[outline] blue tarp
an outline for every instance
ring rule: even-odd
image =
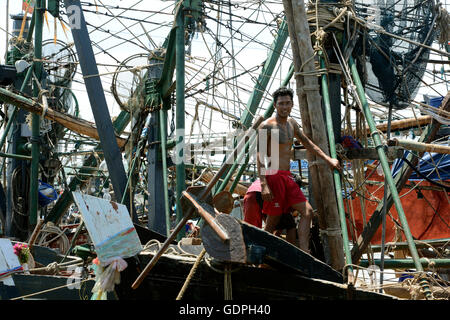
[[[450,155],[446,154],[430,153],[425,153],[423,157],[421,158],[417,167],[416,167],[420,172],[422,174],[433,180],[450,180]],[[405,162],[401,159],[396,159],[392,166],[393,177],[400,171],[400,168]],[[409,180],[424,180],[417,173],[413,171],[411,175]],[[410,152],[405,150],[404,157],[406,158]]]

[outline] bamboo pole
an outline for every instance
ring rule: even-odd
[[[433,152],[443,154],[450,154],[450,147],[442,145],[425,143],[410,140],[398,139],[393,139],[391,140],[396,146],[400,146],[407,149],[420,152]]]
[[[402,225],[405,236],[408,243],[409,249],[416,267],[417,271],[423,271],[423,267],[419,261],[419,256],[410,230],[408,224],[399,196],[397,189],[393,180],[388,161],[381,142],[380,135],[376,129],[374,120],[370,111],[356,66],[356,65],[352,57],[350,55],[349,62],[352,75],[354,83],[355,83],[358,96],[362,104],[364,114],[367,122],[371,130],[372,134],[371,134],[378,153],[384,174],[396,208],[398,213],[399,218]],[[428,285],[424,279],[421,283],[426,293],[427,298],[431,296]]]
[[[34,229],[33,233],[32,233],[28,242],[28,246],[30,251],[32,252],[35,241],[37,237],[41,230],[44,223],[44,219],[38,219],[38,221]]]
[[[432,116],[419,116],[421,117],[398,120],[396,120],[391,122],[391,129],[392,131],[399,130],[403,130],[405,129],[414,127],[423,126],[430,124],[432,120]],[[383,132],[387,132],[388,123],[383,123],[381,124],[376,125],[376,129]],[[366,131],[366,134],[369,135],[371,134],[370,129],[369,127]]]
[[[228,191],[231,193],[235,192],[236,193],[243,197],[246,193],[248,189],[249,188],[241,184],[237,183],[235,188],[233,190],[232,187],[232,183],[230,182],[225,186],[224,190]],[[207,184],[214,178],[214,175],[210,172],[204,172],[199,179]],[[238,180],[234,180],[233,183],[237,181]]]
[[[0,152],[0,157],[4,157],[17,159],[22,160],[32,160],[32,157],[24,155],[17,154],[13,154]]]
[[[341,230],[343,238],[343,243],[346,265],[350,265],[347,269],[347,279],[350,284],[354,284],[353,270],[351,266],[352,262],[351,258],[351,254],[349,246],[349,240],[346,221],[344,205],[342,194],[341,178],[338,170],[334,168],[333,175],[338,209],[340,220]],[[337,159],[336,146],[335,147],[333,124],[331,110],[330,100],[328,92],[328,78],[326,74],[322,74],[322,93],[325,110],[326,124],[330,149],[330,154],[333,159]],[[321,69],[325,68],[325,63],[323,58],[321,55],[320,60]]]
[[[181,289],[176,298],[176,300],[181,300],[188,286],[198,267],[201,261],[206,253],[206,250],[203,248],[201,252],[198,256],[187,277]]]

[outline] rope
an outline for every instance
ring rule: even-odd
[[[29,269],[30,273],[36,273],[40,271],[53,272],[53,274],[57,274],[60,271],[64,269],[71,268],[75,266],[83,265],[85,261],[67,261],[69,262],[61,263],[53,262],[44,267],[37,268],[33,268]]]
[[[340,30],[344,30],[344,24],[345,20],[344,15],[347,12],[348,8],[351,4],[343,3],[345,4],[340,4],[340,7],[336,6],[330,6],[330,3],[324,4],[319,4],[319,1],[316,1],[314,5],[309,4],[307,11],[307,19],[310,26],[318,30],[322,29],[323,30],[328,28],[333,27]]]
[[[168,254],[181,256],[190,257],[197,257],[197,255],[190,253],[187,252],[180,247],[180,241],[177,245],[177,247],[181,252],[182,253],[178,252],[175,248],[169,246],[163,254]],[[152,239],[144,245],[144,247],[142,251],[152,251],[154,252],[159,251],[162,246],[162,245],[158,240],[154,239]],[[157,250],[154,251],[154,249],[150,247],[157,245]]]
[[[188,275],[183,285],[183,286],[178,294],[176,300],[181,300],[188,286],[198,267],[206,252],[206,251],[207,250],[203,249],[197,258]]]
[[[42,234],[38,242],[38,245],[43,246],[48,246],[50,243],[59,239],[59,248],[61,252],[67,252],[70,246],[69,238],[65,235],[65,231],[56,226],[51,222],[49,222],[40,230],[39,234]],[[46,240],[48,236],[53,234],[57,235],[49,240]]]
[[[46,100],[47,99],[43,99],[43,107],[41,117],[44,118],[45,118],[46,113],[48,109],[48,104]],[[38,97],[38,99],[40,102],[43,96],[44,95],[48,95],[50,91],[41,89],[39,92]]]
[[[206,257],[205,260],[205,261],[209,268],[210,267],[213,271],[224,274],[226,272],[223,270],[217,269],[216,267],[212,266],[211,261],[214,259]],[[239,266],[236,268],[231,270],[230,272],[234,272],[239,270],[240,268],[241,270],[241,266]]]
[[[233,300],[232,297],[232,290],[231,271],[231,266],[232,265],[228,264],[225,266],[224,273],[224,300]]]
[[[63,285],[58,287],[52,288],[45,290],[37,292],[30,294],[17,297],[10,299],[11,300],[18,300],[33,296],[57,290],[63,288],[71,286],[73,286],[73,283],[68,283],[70,284]],[[89,279],[81,280],[79,283],[81,284],[87,281],[91,280],[90,277]]]

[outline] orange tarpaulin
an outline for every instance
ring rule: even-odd
[[[450,194],[444,191],[426,190],[421,189],[420,192],[424,196],[418,195],[418,187],[411,191],[411,188],[403,188],[400,194],[400,198],[405,215],[411,232],[413,237],[418,240],[433,239],[450,238]],[[349,227],[349,222],[353,224],[352,209],[354,216],[354,224],[356,228],[356,238],[362,233],[363,227],[363,219],[359,195],[352,192],[351,206],[348,199],[344,199],[345,211],[351,217],[346,221]],[[366,221],[367,223],[377,207],[378,203],[367,199],[375,200],[375,198],[382,200],[384,195],[384,186],[375,184],[366,184],[367,192],[365,195],[365,205]],[[386,215],[386,242],[395,241],[395,228],[393,218],[401,225],[395,205],[392,205],[389,211],[393,217]],[[373,244],[381,244],[381,223],[371,242]],[[369,180],[379,181],[383,181],[384,178],[374,173]],[[420,183],[419,186],[430,186],[434,185],[427,181],[414,181],[415,184]],[[349,238],[353,239],[351,230],[348,227]],[[357,191],[361,193],[362,189]],[[412,183],[408,181],[408,185]]]

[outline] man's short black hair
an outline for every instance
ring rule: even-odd
[[[292,89],[285,87],[281,87],[275,91],[272,95],[274,100],[274,104],[276,104],[278,99],[278,97],[283,96],[289,95],[291,98],[292,101],[293,99],[294,93]]]

